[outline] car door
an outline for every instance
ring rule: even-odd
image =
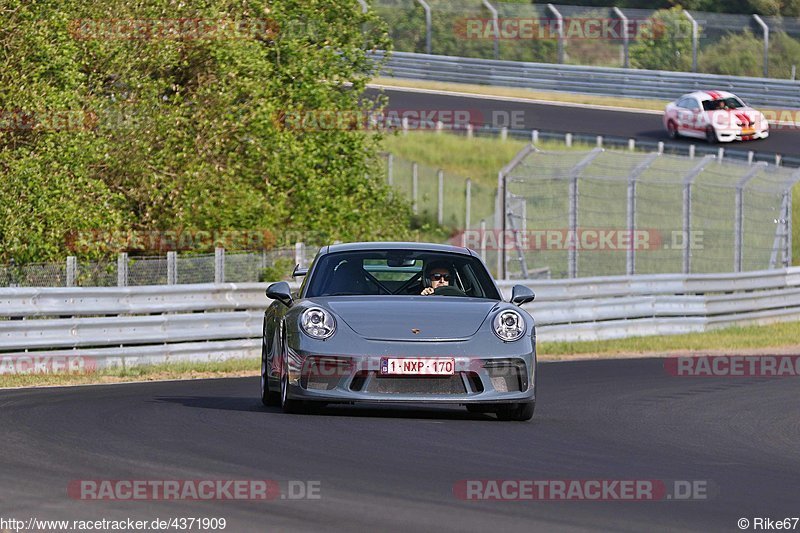
[[[681,134],[685,134],[690,130],[692,126],[693,114],[689,108],[690,98],[683,97],[676,103],[677,114],[676,119],[678,131]]]
[[[687,97],[685,103],[685,113],[683,123],[684,131],[682,132],[684,135],[696,137],[705,137],[705,121],[700,103],[695,97]]]

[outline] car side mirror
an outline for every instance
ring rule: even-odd
[[[528,287],[523,285],[515,285],[512,289],[511,303],[512,303],[518,306],[534,301],[535,297],[534,291]]]
[[[292,305],[293,300],[290,287],[288,283],[283,281],[270,284],[266,290],[266,296],[271,299],[279,301],[288,307]]]

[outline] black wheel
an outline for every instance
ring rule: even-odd
[[[677,126],[674,121],[670,120],[667,124],[667,130],[669,138],[674,140],[678,138],[679,136]]]
[[[269,382],[267,371],[267,366],[266,347],[264,342],[262,340],[262,352],[261,375],[261,400],[264,406],[277,406],[280,402],[280,397],[278,391],[270,391]]]
[[[706,129],[706,139],[709,144],[714,144],[717,142],[717,138],[716,133],[713,127],[709,125]]]
[[[531,400],[531,402],[517,403],[501,406],[497,412],[498,419],[504,421],[529,421],[533,416],[535,408],[535,402]]]
[[[282,366],[280,386],[280,404],[284,413],[293,414],[299,414],[305,412],[305,407],[302,401],[292,399],[288,398],[288,371],[285,359]]]

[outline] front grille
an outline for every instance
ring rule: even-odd
[[[442,394],[466,394],[466,389],[459,373],[452,376],[438,377],[376,377],[368,382],[366,392],[384,394],[429,394],[433,395]]]
[[[366,381],[368,375],[368,371],[359,371],[354,377],[351,382],[350,386],[350,390],[358,392],[362,390]]]

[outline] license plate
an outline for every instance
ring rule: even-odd
[[[755,130],[753,129],[743,129],[742,131],[742,135],[753,135],[755,132]]]
[[[455,371],[455,358],[381,358],[380,375],[454,375]]]

